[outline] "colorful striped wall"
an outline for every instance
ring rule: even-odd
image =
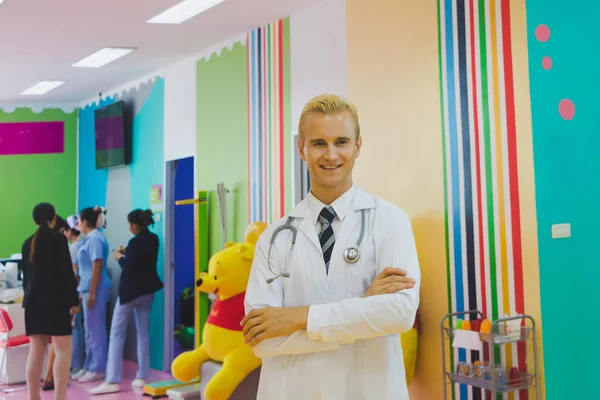
[[[443,117],[444,170],[449,311],[479,310],[489,319],[524,313],[524,287],[521,242],[521,222],[512,48],[510,0],[438,0],[441,110]],[[505,347],[501,355],[503,366],[526,369],[526,351],[523,343]],[[456,399],[481,398],[480,390],[456,385]],[[469,361],[478,355],[455,351],[454,360]],[[522,392],[508,397],[526,399],[527,391]]]
[[[270,223],[280,218],[289,210],[290,198],[288,194],[292,188],[290,180],[292,160],[291,145],[290,90],[289,19],[274,22],[249,32],[247,37],[248,77],[248,141],[249,221],[264,221]]]

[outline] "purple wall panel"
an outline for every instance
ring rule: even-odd
[[[16,155],[41,154],[64,153],[64,122],[20,122],[18,123],[0,123],[0,155]]]

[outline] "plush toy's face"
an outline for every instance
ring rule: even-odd
[[[227,243],[226,248],[213,256],[209,262],[209,269],[208,273],[203,273],[200,278],[196,283],[198,290],[208,293],[213,293],[220,296],[229,297],[236,295],[245,291],[247,286],[254,253],[254,245],[247,243]]]

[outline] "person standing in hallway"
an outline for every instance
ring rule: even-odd
[[[39,203],[33,210],[33,219],[37,227],[35,234],[26,240],[22,246],[23,276],[25,320],[26,333],[30,339],[30,348],[27,363],[27,386],[30,400],[40,400],[40,382],[45,354],[51,337],[55,356],[52,368],[55,389],[54,398],[58,400],[65,400],[68,384],[72,345],[71,310],[78,305],[77,284],[72,269],[67,240],[63,234],[55,231],[57,217],[54,207],[48,203]]]
[[[101,225],[100,217],[102,212],[99,207],[83,209],[79,216],[79,226],[81,231],[85,236],[85,240],[78,252],[77,262],[80,280],[78,289],[82,297],[84,327],[85,333],[85,350],[86,356],[83,367],[78,373],[73,375],[72,379],[77,379],[81,382],[89,382],[103,379],[105,375],[108,349],[107,315],[107,306],[111,296],[112,284],[108,271],[107,262],[109,251],[109,246],[106,237],[99,229]]]
[[[76,374],[83,368],[85,344],[85,334],[83,326],[83,317],[80,303],[79,311],[73,315],[73,347],[71,365],[71,370],[72,374]],[[83,244],[83,236],[79,230],[79,219],[77,213],[68,217],[65,221],[65,226],[64,233],[69,243],[69,247],[73,269],[78,284],[80,283],[80,279],[77,262],[79,250]],[[79,295],[80,302],[81,304],[81,295]]]
[[[153,301],[154,293],[162,289],[163,284],[157,272],[157,266],[159,246],[159,238],[147,228],[155,223],[152,211],[136,209],[129,213],[128,218],[130,232],[135,235],[129,242],[127,248],[121,247],[115,254],[115,258],[122,267],[122,273],[119,285],[119,297],[116,303],[111,326],[107,373],[104,383],[89,390],[90,395],[119,392],[122,376],[124,347],[128,324],[133,313],[135,319],[137,338],[137,353],[138,369],[136,378],[132,383],[133,387],[142,388],[150,372],[149,361],[150,343],[149,332],[150,314]]]
[[[409,400],[400,335],[412,328],[420,301],[419,291],[421,274],[415,241],[409,216],[396,205],[365,192],[353,182],[352,171],[362,145],[358,113],[353,103],[334,95],[321,95],[306,104],[300,116],[298,150],[310,173],[311,191],[288,215],[268,226],[257,242],[245,299],[246,315],[241,324],[246,341],[262,362],[257,400]]]
[[[50,343],[48,354],[48,366],[46,376],[42,383],[42,390],[46,391],[49,390],[54,390],[54,384],[53,369],[56,353],[55,355],[54,347]],[[61,234],[64,233],[65,225],[65,220],[58,215],[56,215],[53,229],[53,232]]]

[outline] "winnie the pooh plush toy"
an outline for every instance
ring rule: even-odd
[[[180,354],[173,362],[171,368],[172,375],[178,380],[187,382],[199,376],[201,367],[204,362],[211,360],[223,363],[221,368],[207,383],[204,393],[205,400],[227,400],[238,386],[250,373],[261,365],[261,360],[255,356],[251,348],[245,342],[240,324],[244,316],[244,298],[254,255],[254,246],[266,225],[262,223],[253,223],[247,228],[244,243],[227,243],[225,248],[211,257],[208,272],[201,275],[196,284],[198,290],[207,293],[212,293],[217,296],[202,332],[203,344],[193,351]]]

